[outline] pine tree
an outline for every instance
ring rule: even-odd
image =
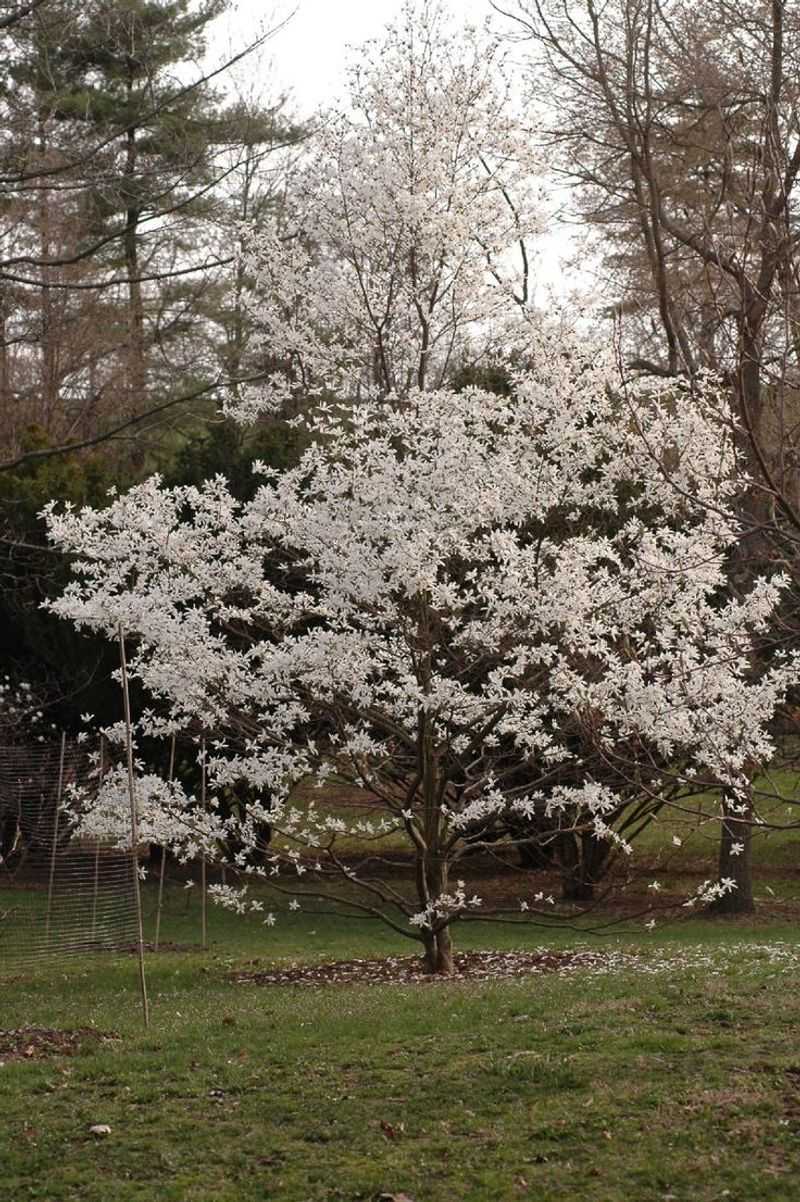
[[[128,412],[135,412],[148,389],[148,348],[164,336],[164,323],[157,321],[147,279],[192,266],[180,258],[188,250],[187,225],[197,213],[197,201],[212,180],[211,130],[214,124],[213,97],[207,89],[187,88],[176,70],[181,63],[202,55],[205,27],[224,10],[227,0],[207,0],[196,6],[185,0],[100,0],[89,7],[70,40],[60,48],[59,57],[71,81],[59,104],[62,116],[86,123],[107,142],[105,170],[90,185],[86,197],[89,238],[109,237],[113,265],[123,268],[126,296],[125,371]],[[164,233],[169,232],[170,249],[163,248]]]

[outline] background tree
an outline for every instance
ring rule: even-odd
[[[274,368],[266,385],[252,391],[237,408],[255,413],[322,390],[353,395],[374,390],[386,394],[440,386],[456,368],[520,338],[521,317],[530,303],[529,242],[540,226],[535,153],[528,133],[515,117],[498,41],[471,28],[451,29],[439,4],[407,4],[384,38],[363,47],[348,76],[348,108],[332,111],[316,132],[289,185],[295,201],[288,216],[253,232],[246,263],[256,282],[262,345]]]
[[[100,504],[110,484],[126,487],[157,462],[174,474],[173,459],[184,445],[188,476],[195,479],[190,461],[203,441],[221,381],[246,362],[216,352],[214,332],[235,304],[236,284],[220,264],[231,259],[231,182],[248,166],[252,194],[278,191],[277,148],[301,133],[283,117],[282,103],[224,104],[212,85],[218,74],[197,75],[209,23],[225,8],[221,0],[94,0],[83,6],[47,0],[41,4],[15,7],[14,20],[0,25],[4,54],[0,77],[0,454],[0,541],[4,554],[0,585],[0,651],[7,666],[62,698],[57,717],[72,726],[81,712],[108,704],[100,679],[110,670],[102,648],[54,626],[38,606],[63,565],[45,545],[38,511],[51,499]],[[275,429],[241,441],[240,459],[249,440],[267,460],[284,455]]]
[[[298,133],[276,116],[279,106],[240,121],[236,110],[221,109],[210,84],[222,69],[186,81],[186,63],[201,56],[206,28],[224,8],[223,0],[199,4],[184,0],[100,0],[79,9],[50,0],[6,32],[6,70],[0,91],[4,109],[4,246],[0,261],[5,338],[0,376],[7,386],[5,412],[19,418],[3,431],[7,452],[0,466],[12,471],[22,456],[40,458],[47,448],[22,448],[31,424],[43,429],[54,450],[107,438],[131,449],[133,434],[143,445],[147,431],[218,383],[219,371],[200,302],[219,285],[221,263],[232,261],[230,244],[220,258],[214,235],[223,182],[237,166],[237,146],[245,157],[258,119],[271,148]],[[40,357],[49,370],[32,371]],[[31,229],[31,215],[45,214]]]
[[[798,580],[798,371],[797,308],[798,254],[796,186],[800,152],[796,123],[800,58],[800,21],[784,0],[754,0],[744,5],[618,0],[606,5],[562,3],[558,0],[533,0],[511,7],[517,33],[533,44],[536,64],[530,75],[538,105],[546,108],[559,169],[571,185],[582,217],[602,235],[602,261],[611,281],[631,369],[668,377],[690,376],[709,370],[728,381],[740,430],[741,472],[752,481],[742,501],[744,535],[731,562],[731,587],[788,562]],[[724,823],[720,862],[735,873],[739,888],[720,904],[731,910],[752,909],[752,883],[748,875],[750,827],[741,814]],[[749,849],[734,864],[729,853],[734,842]]]
[[[287,114],[285,97],[270,99],[252,79],[269,76],[269,64],[254,55],[247,63],[247,77],[242,70],[234,75],[231,100],[221,123],[219,164],[223,178],[215,196],[207,236],[220,261],[235,252],[234,263],[206,288],[198,304],[207,325],[207,342],[234,398],[240,399],[243,386],[236,382],[258,374],[265,364],[265,354],[256,347],[259,323],[254,314],[258,301],[254,278],[246,269],[243,252],[246,229],[257,230],[275,221],[287,221],[297,199],[288,184],[310,130],[292,123]],[[222,142],[228,131],[229,146]]]

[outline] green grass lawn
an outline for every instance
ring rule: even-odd
[[[518,980],[424,985],[283,987],[234,984],[228,975],[235,966],[405,953],[414,947],[376,923],[311,913],[285,914],[273,929],[213,910],[209,951],[163,952],[147,958],[153,1023],[146,1033],[140,1025],[134,957],[101,958],[79,965],[49,965],[0,983],[1,1027],[94,1027],[120,1036],[111,1043],[84,1042],[77,1056],[8,1061],[0,1070],[0,1197],[11,1202],[323,1202],[405,1194],[419,1202],[510,1202],[519,1199],[589,1202],[752,1202],[797,1199],[800,1164],[800,1004],[798,925],[694,920],[660,927],[650,939],[642,932],[595,936],[590,946],[637,953],[640,967],[600,975],[579,970]],[[474,924],[458,930],[459,947],[566,947],[589,942],[587,934]],[[198,911],[173,891],[162,936],[181,945],[196,943]],[[108,1123],[111,1135],[96,1139],[88,1128]]]
[[[719,798],[711,794],[701,794],[674,804],[666,805],[659,816],[637,836],[632,864],[635,870],[642,858],[655,868],[663,865],[666,871],[690,876],[698,881],[715,876],[719,841]],[[757,875],[779,875],[781,892],[792,897],[800,897],[800,829],[792,829],[800,820],[800,768],[778,766],[754,782],[757,808],[766,825],[754,829],[754,861]],[[321,794],[310,778],[297,786],[292,799],[294,807],[302,812],[312,802],[327,814],[341,819],[349,825],[365,819],[376,821],[386,816],[386,810],[365,792],[357,789],[334,776]],[[337,850],[344,855],[356,855],[379,851],[385,854],[408,852],[408,843],[403,831],[394,831],[377,839],[368,840],[349,831],[337,838]],[[681,839],[680,850],[673,843],[674,835]]]
[[[718,796],[702,794],[663,809],[661,813],[636,839],[629,865],[636,872],[645,864],[648,872],[671,879],[676,892],[704,879],[716,877],[720,829]],[[768,906],[780,899],[788,903],[800,900],[800,829],[795,829],[795,824],[800,823],[800,778],[796,769],[776,769],[755,781],[757,811],[764,824],[753,827],[753,853],[755,896]],[[674,846],[674,836],[680,839],[680,847]]]

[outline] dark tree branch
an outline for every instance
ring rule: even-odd
[[[90,448],[111,440],[148,419],[162,414],[179,405],[193,401],[223,388],[230,388],[244,384],[257,382],[265,378],[264,372],[259,374],[231,380],[217,380],[211,383],[152,407],[116,425],[104,432],[86,439],[53,447],[38,449],[26,452],[12,460],[0,464],[0,472],[10,472],[31,463],[69,454]]]

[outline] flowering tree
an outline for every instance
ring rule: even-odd
[[[451,970],[453,923],[491,912],[468,888],[469,849],[514,839],[503,817],[544,814],[603,839],[619,839],[608,819],[620,805],[620,790],[598,780],[575,729],[592,730],[592,749],[626,769],[643,793],[722,785],[733,798],[747,789],[749,769],[772,755],[767,723],[794,667],[790,662],[759,666],[750,651],[778,601],[781,583],[761,581],[735,601],[725,591],[725,559],[739,532],[730,513],[732,448],[710,392],[678,407],[658,392],[626,394],[607,355],[539,337],[535,372],[519,377],[509,398],[480,391],[411,393],[404,402],[375,400],[342,408],[323,406],[307,421],[310,444],[296,469],[268,472],[252,502],[236,502],[221,480],[167,490],[154,477],[102,509],[48,513],[51,537],[75,558],[76,579],[51,608],[81,626],[136,638],[131,669],[158,704],[138,722],[149,733],[189,726],[208,732],[209,792],[203,839],[230,840],[242,871],[252,873],[258,822],[269,821],[274,832],[264,872],[275,887],[302,896],[345,898],[347,906],[374,914],[423,945],[429,970]],[[324,789],[317,804],[294,806],[291,788],[311,774],[322,784],[332,771],[380,799],[383,819],[350,823],[326,810]],[[224,817],[214,789],[243,779],[271,794],[272,807]],[[381,841],[405,837],[415,865],[413,889],[394,884],[381,873]],[[356,831],[372,850],[358,866],[340,854],[340,837]],[[188,838],[186,807],[177,805],[172,838],[179,845]],[[541,914],[543,898],[522,895],[514,910]],[[221,890],[222,900],[247,905],[241,894]]]
[[[518,344],[531,290],[528,244],[542,224],[536,177],[538,159],[530,133],[514,115],[499,42],[484,30],[449,28],[438,2],[409,3],[382,40],[364,45],[349,73],[348,106],[325,116],[291,185],[292,217],[266,223],[248,232],[246,261],[259,299],[257,316],[265,357],[276,367],[264,385],[230,401],[231,411],[247,417],[282,406],[288,399],[322,393],[350,396],[372,391],[395,394],[441,386],[458,363],[482,359],[492,348]]]

